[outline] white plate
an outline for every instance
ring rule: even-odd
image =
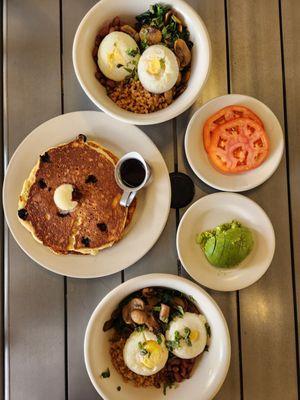
[[[188,400],[209,400],[213,399],[222,386],[229,367],[231,351],[230,338],[225,318],[214,300],[202,289],[194,283],[188,280],[174,275],[164,274],[151,274],[137,277],[121,284],[104,297],[94,311],[89,321],[86,331],[84,345],[84,354],[87,371],[94,387],[104,400],[182,400],[188,398]],[[110,358],[109,351],[111,332],[103,332],[102,328],[105,321],[110,320],[111,313],[126,296],[147,286],[162,286],[178,290],[193,297],[202,312],[205,316],[211,328],[211,339],[208,353],[205,351],[195,366],[191,378],[179,384],[176,389],[167,389],[166,396],[163,395],[163,390],[154,388],[136,388],[132,384],[124,382],[113,366]],[[101,373],[109,367],[111,375],[109,379],[101,379]],[[117,386],[121,386],[121,392],[116,391]]]
[[[271,110],[264,104],[255,98],[243,95],[235,94],[231,94],[215,98],[203,105],[193,116],[188,125],[185,138],[185,150],[188,162],[195,173],[200,179],[210,186],[223,191],[240,192],[254,188],[266,181],[276,170],[281,160],[284,148],[284,139],[282,129],[277,118]],[[243,173],[234,175],[221,173],[212,165],[204,148],[203,143],[203,126],[205,122],[212,114],[225,107],[233,104],[246,106],[255,112],[263,122],[270,141],[270,152],[268,157],[264,163],[256,169]]]
[[[92,111],[85,111],[66,114],[52,119],[37,127],[19,146],[11,159],[5,177],[3,189],[3,204],[7,222],[14,237],[22,249],[35,261],[46,268],[54,272],[71,277],[88,278],[99,277],[115,273],[131,265],[137,261],[152,247],[159,237],[165,225],[169,213],[171,193],[170,187],[169,174],[162,156],[157,148],[149,138],[137,127],[116,121],[103,113]],[[31,235],[19,222],[17,216],[17,204],[22,185],[40,155],[44,153],[48,148],[74,139],[80,133],[87,134],[89,138],[99,142],[120,157],[125,153],[131,151],[137,151],[144,157],[151,166],[153,175],[152,183],[139,193],[137,208],[127,233],[122,240],[111,248],[103,250],[96,256],[66,255],[57,255],[53,253],[46,247],[36,242]]]
[[[239,290],[247,287],[257,281],[267,270],[273,258],[275,247],[275,236],[272,224],[263,209],[253,201],[244,196],[233,193],[216,193],[204,197],[195,202],[186,212],[182,218],[178,228],[176,241],[178,254],[181,262],[185,269],[196,281],[209,288],[222,291],[228,291]],[[236,267],[229,269],[223,269],[212,266],[207,260],[201,248],[196,242],[196,235],[202,232],[215,227],[220,224],[232,221],[233,219],[238,220],[252,231],[254,238],[254,245],[253,249],[247,258],[240,264]]]

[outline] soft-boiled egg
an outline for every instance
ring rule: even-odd
[[[169,323],[169,328],[166,332],[166,338],[171,345],[170,347],[173,354],[180,358],[187,359],[194,358],[203,352],[207,343],[207,338],[206,319],[203,315],[199,315],[194,313],[187,312],[181,317],[176,317]]]
[[[123,351],[124,362],[130,370],[140,375],[147,376],[154,374],[161,370],[166,364],[168,357],[168,352],[163,335],[156,336],[155,334],[146,329],[139,332],[135,331],[130,335],[125,344]]]
[[[107,78],[116,81],[122,81],[127,77],[136,66],[139,56],[139,49],[135,40],[129,35],[123,32],[116,31],[106,35],[100,44],[98,51],[98,64],[101,71]]]
[[[168,47],[161,45],[153,45],[146,49],[141,56],[138,65],[138,73],[139,79],[144,88],[150,92],[158,94],[163,93],[171,89],[176,83],[179,73],[179,66],[175,55]]]

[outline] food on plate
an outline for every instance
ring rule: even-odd
[[[98,65],[103,74],[108,78],[115,81],[121,81],[130,75],[130,70],[135,68],[139,55],[139,49],[134,39],[127,33],[115,31],[110,33],[104,38],[100,44],[98,52]]]
[[[154,4],[145,12],[137,16],[135,24],[131,24],[126,21],[121,21],[117,15],[110,23],[101,27],[96,37],[92,55],[97,69],[95,76],[106,89],[108,96],[120,107],[128,111],[144,114],[160,110],[167,107],[186,89],[189,78],[192,58],[192,43],[189,38],[190,34],[182,19],[178,16],[175,10],[164,4]]]
[[[165,46],[161,45],[153,45],[146,49],[140,58],[138,65],[138,76],[143,87],[150,92],[160,94],[172,89],[178,79],[179,71],[179,66],[175,54]]]
[[[203,132],[203,139],[205,150],[209,153],[209,149],[213,132],[217,127],[225,123],[234,119],[241,118],[248,118],[253,120],[263,127],[264,127],[263,123],[257,115],[247,107],[239,105],[231,105],[226,107],[225,107],[220,110],[207,119],[204,125]]]
[[[168,359],[168,350],[165,343],[165,340],[162,335],[160,343],[157,342],[157,336],[148,329],[144,329],[144,330],[132,332],[125,344],[123,351],[124,362],[131,371],[143,376],[149,376],[158,372],[163,369]]]
[[[119,204],[122,193],[114,178],[114,171],[117,157],[97,143],[92,141],[87,141],[86,136],[81,134],[73,141],[49,149],[41,156],[23,185],[18,204],[18,217],[23,226],[30,231],[35,239],[49,248],[54,252],[60,254],[66,254],[70,253],[95,255],[101,250],[111,246],[122,238],[126,228],[132,217],[135,207],[135,203],[128,209]]]
[[[176,317],[170,322],[169,327],[166,332],[166,337],[169,343],[172,343],[171,350],[174,355],[183,359],[188,359],[196,357],[204,351],[207,341],[207,330],[205,324],[207,323],[206,318],[202,315],[194,314],[196,313],[185,312],[183,316]]]
[[[248,171],[256,168],[266,160],[269,152],[269,139],[263,127],[256,122],[247,118],[242,118],[229,121],[215,129],[212,136],[208,154],[210,159],[216,168],[223,172],[233,174]]]
[[[222,224],[211,230],[208,230],[197,235],[196,240],[197,244],[199,244],[203,251],[208,261],[214,266],[221,268],[228,268],[233,267],[239,264],[249,255],[253,248],[254,242],[252,233],[250,229],[244,226],[239,221],[234,221]]]
[[[113,312],[110,320],[106,321],[103,327],[104,331],[113,331],[110,341],[110,348],[111,362],[125,382],[130,382],[137,387],[146,387],[153,386],[159,388],[163,385],[164,389],[191,377],[196,361],[200,358],[202,353],[208,349],[211,334],[210,329],[205,317],[200,312],[193,299],[189,298],[179,291],[163,287],[146,287],[131,294],[124,299]]]

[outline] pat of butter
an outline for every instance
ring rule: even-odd
[[[54,196],[54,201],[56,205],[61,211],[65,212],[69,212],[73,211],[76,207],[78,203],[77,201],[73,201],[72,199],[73,187],[71,184],[62,184],[55,189]]]
[[[150,61],[149,59],[147,71],[148,72],[153,75],[159,74],[160,73],[162,68],[161,67],[161,61],[157,58],[151,60]]]

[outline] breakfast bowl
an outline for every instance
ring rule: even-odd
[[[172,119],[189,108],[199,96],[208,76],[211,59],[211,53],[209,37],[205,25],[193,8],[181,0],[172,0],[165,3],[174,10],[174,24],[182,32],[188,31],[190,35],[187,41],[191,48],[191,58],[189,62],[187,82],[174,101],[167,99],[167,104],[148,110],[137,110],[133,108],[129,111],[116,104],[115,93],[111,94],[107,86],[102,79],[105,65],[99,64],[100,45],[104,47],[101,51],[101,55],[110,45],[106,39],[111,35],[115,36],[114,47],[118,40],[118,35],[128,43],[126,59],[131,52],[139,48],[133,49],[135,42],[132,37],[123,31],[129,32],[135,24],[135,17],[154,8],[156,1],[142,0],[138,1],[132,0],[116,0],[112,2],[108,0],[102,0],[89,11],[82,20],[75,35],[73,46],[73,63],[76,75],[84,91],[97,107],[113,117],[124,122],[140,125],[160,123]],[[106,68],[110,68],[118,57],[118,63],[114,65],[113,75],[105,74],[105,78],[119,80],[123,72],[130,71],[124,64],[124,55],[118,47],[117,53],[109,53],[109,63]],[[174,67],[178,69],[175,56],[163,42],[164,46],[158,45],[150,45],[141,56],[155,46],[157,52],[163,52],[164,58],[158,59],[170,61],[160,66],[164,71],[168,71],[168,78],[174,73]],[[138,95],[142,100],[146,97],[156,102],[165,93],[155,91],[149,92],[157,80],[157,71],[153,71],[152,84],[147,81],[147,92],[144,86]],[[115,29],[123,32],[111,32],[97,41],[102,28],[110,26],[117,17],[122,26],[108,28],[110,32]],[[143,69],[143,63],[132,59],[136,64],[138,85],[142,77],[149,76]],[[99,49],[98,57],[95,47],[95,39]],[[123,24],[130,24],[129,28],[123,30]],[[159,33],[161,41],[165,40],[161,33]],[[169,93],[170,85],[164,89]],[[124,90],[122,86],[120,92],[124,95]],[[151,67],[159,68],[159,64]],[[136,101],[138,106],[142,101]],[[141,39],[136,38],[139,44]],[[144,104],[149,104],[148,99]],[[181,33],[176,33],[180,37]],[[98,67],[97,60],[101,71]]]
[[[211,297],[200,287],[188,280],[177,276],[166,274],[151,274],[134,278],[120,285],[110,292],[99,304],[94,311],[87,326],[84,343],[84,352],[85,362],[88,374],[97,392],[105,399],[112,399],[133,400],[142,398],[146,400],[155,399],[168,399],[179,400],[188,394],[191,400],[206,400],[213,399],[223,383],[229,367],[230,359],[230,337],[225,319],[220,309]],[[147,318],[145,324],[145,330],[142,325],[134,325],[120,355],[115,353],[120,343],[111,331],[121,332],[121,337],[128,328],[128,309],[134,301],[138,306],[142,302],[146,306],[138,310],[149,310],[150,299],[146,296],[153,292],[156,299],[160,296],[160,308],[157,303]],[[169,318],[166,322],[167,331],[162,334],[155,331],[157,339],[144,342],[133,338],[143,334],[150,338],[154,331],[149,332],[153,318],[158,318],[155,313],[159,307],[159,319],[163,306],[162,301],[168,303],[166,298],[187,303],[192,309],[176,306],[182,315],[174,316],[172,306]],[[184,321],[198,318],[205,322],[205,329],[207,329],[207,344],[202,343],[202,352],[192,359],[184,351],[191,352],[195,343],[202,338],[201,327],[195,333],[195,324]],[[180,355],[168,345],[175,342],[170,340],[170,333],[175,322],[178,326],[183,324],[191,340],[181,337]],[[174,385],[164,385],[164,371],[169,375],[170,367],[169,362],[177,364],[176,373],[181,373],[181,360],[184,364],[184,374],[188,368],[193,369],[188,376],[178,378]],[[166,347],[169,351],[169,358],[166,364],[158,366],[166,356]],[[120,315],[126,322],[113,328],[114,321],[119,321]],[[144,373],[137,369],[139,365],[143,368],[157,368]],[[134,309],[130,315],[135,323],[142,323],[133,316]],[[154,348],[155,358],[147,345]],[[144,358],[141,366],[139,361],[142,353]],[[180,297],[172,298],[170,293]],[[189,341],[188,347],[184,341]],[[158,342],[159,334],[161,338]],[[163,346],[163,350],[158,346]]]

